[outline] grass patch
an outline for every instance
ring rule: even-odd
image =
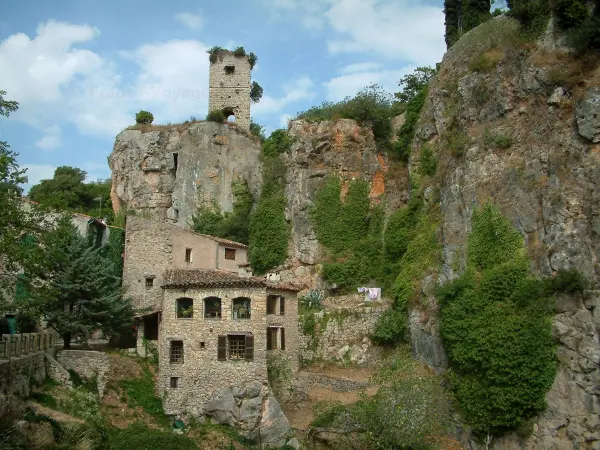
[[[504,56],[504,53],[500,49],[496,48],[492,48],[481,52],[475,55],[471,60],[469,64],[469,69],[474,72],[481,72],[483,73],[490,72],[495,69]]]
[[[486,128],[483,135],[484,143],[488,148],[493,148],[508,149],[513,145],[514,141],[513,137],[511,135],[498,132],[493,132],[488,128]]]
[[[153,429],[139,423],[135,423],[124,429],[112,428],[108,430],[109,441],[111,450],[128,450],[137,449],[141,450],[152,449],[195,450],[198,448],[195,442],[191,439],[185,436],[175,434],[171,431]]]
[[[132,407],[141,407],[144,411],[150,415],[161,425],[166,428],[170,426],[170,421],[164,412],[162,400],[155,395],[155,385],[153,375],[148,364],[144,362],[139,362],[142,367],[143,374],[141,378],[126,380],[122,380],[117,383],[121,387],[125,393],[127,404]]]

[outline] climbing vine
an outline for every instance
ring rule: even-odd
[[[468,243],[467,269],[461,277],[439,288],[438,296],[441,306],[441,333],[452,369],[451,384],[463,416],[476,433],[486,436],[498,435],[522,425],[545,408],[545,394],[553,383],[556,367],[552,337],[552,296],[557,292],[583,288],[572,275],[561,273],[558,278],[567,281],[539,280],[530,273],[529,263],[524,251],[522,237],[494,206],[488,205],[474,212]]]
[[[106,255],[109,260],[114,266],[115,271],[114,275],[122,279],[123,267],[124,237],[124,229],[111,227],[109,233],[107,251]]]
[[[260,197],[256,207],[251,213],[249,227],[249,262],[254,271],[260,274],[283,264],[287,257],[290,228],[285,218],[285,210],[287,202],[285,197],[283,180],[285,175],[285,167],[280,155],[286,151],[292,143],[288,135],[282,130],[277,130],[263,143],[263,184]],[[276,132],[278,137],[274,137]]]

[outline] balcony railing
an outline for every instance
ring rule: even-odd
[[[54,332],[43,332],[39,333],[7,334],[0,335],[0,360],[9,360],[12,358],[39,352],[45,351],[54,347],[60,345],[59,335]]]

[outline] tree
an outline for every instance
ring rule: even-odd
[[[36,302],[48,325],[62,335],[65,349],[69,349],[73,339],[80,339],[86,341],[94,331],[100,330],[108,337],[116,336],[133,323],[134,310],[129,299],[123,297],[120,278],[116,276],[112,261],[104,256],[103,250],[89,245],[86,239],[78,234],[68,215],[61,215],[57,221],[53,232],[47,234],[43,243],[43,258],[45,262],[42,269],[32,274],[32,278],[37,278]]]
[[[445,26],[445,39],[447,48],[450,48],[462,35],[484,22],[488,20],[491,16],[490,12],[491,4],[491,0],[444,0]]]
[[[153,122],[154,118],[153,114],[150,112],[144,110],[140,110],[136,115],[136,123],[139,124],[150,124]]]
[[[13,295],[7,292],[14,290],[18,272],[24,268],[37,263],[39,259],[33,250],[25,248],[22,244],[23,237],[27,235],[37,235],[40,229],[38,225],[41,221],[41,216],[34,210],[29,210],[22,207],[22,201],[20,197],[21,190],[18,185],[27,182],[26,169],[20,169],[16,160],[18,153],[13,152],[7,142],[0,140],[0,212],[0,260],[0,303]],[[4,99],[5,91],[0,90],[0,115],[7,117],[18,109],[18,102]]]
[[[87,173],[79,168],[67,166],[61,166],[56,169],[52,179],[42,180],[39,184],[32,186],[29,192],[29,199],[51,208],[73,211],[95,216],[101,215],[112,219],[113,214],[110,199],[111,179],[100,179],[95,182],[85,183]]]
[[[402,91],[394,94],[397,100],[404,104],[406,104],[424,90],[428,85],[431,79],[435,75],[436,70],[430,67],[424,66],[416,68],[412,74],[405,75],[397,84],[402,88]]]
[[[250,96],[251,100],[255,103],[259,102],[262,97],[263,93],[263,88],[255,81],[253,81],[251,87]]]

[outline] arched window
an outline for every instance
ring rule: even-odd
[[[221,299],[217,297],[208,297],[204,299],[204,319],[221,319]]]
[[[193,299],[189,298],[180,298],[176,300],[176,314],[177,318],[193,318]]]
[[[251,299],[244,297],[241,297],[233,299],[232,304],[232,317],[234,320],[243,319],[251,319]]]

